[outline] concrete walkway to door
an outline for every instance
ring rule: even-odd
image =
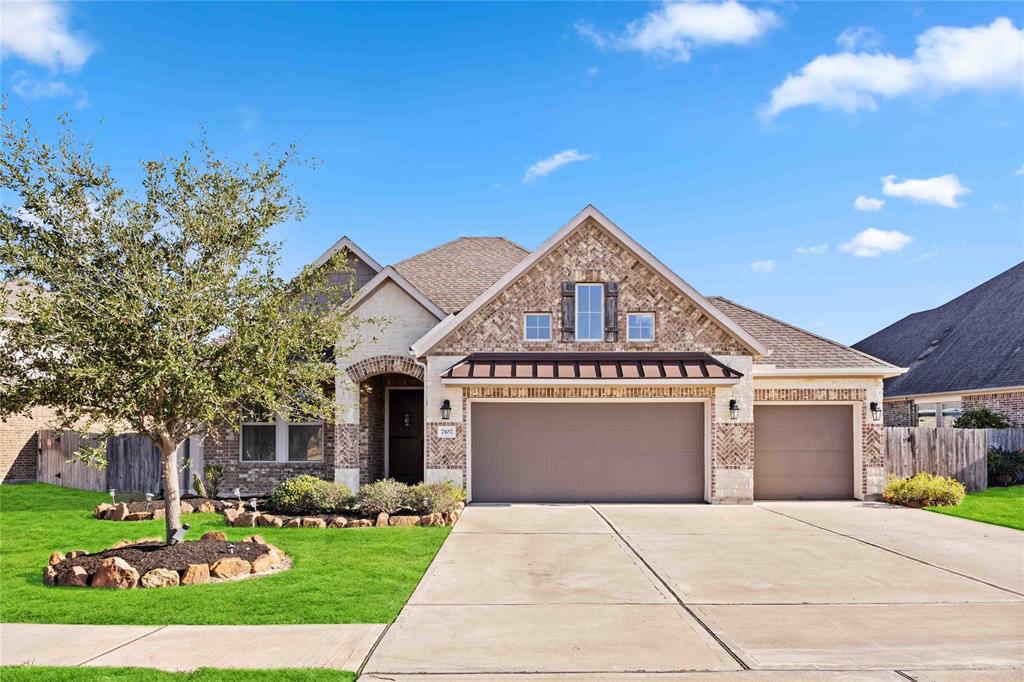
[[[665,505],[472,505],[467,509],[407,605],[368,658],[363,677],[408,680],[558,679],[757,680],[779,679],[826,680],[1015,680],[1024,677],[1024,533],[941,515],[871,503],[762,503],[752,506]]]

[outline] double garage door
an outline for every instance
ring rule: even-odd
[[[471,475],[473,501],[481,502],[699,502],[705,499],[704,441],[706,425],[702,403],[518,403],[476,402],[471,407]],[[854,487],[853,424],[850,406],[808,405],[755,406],[755,453],[754,494],[756,499],[850,499]]]
[[[471,473],[473,501],[482,502],[688,502],[704,500],[704,408],[702,403],[506,403],[478,402],[471,406]]]

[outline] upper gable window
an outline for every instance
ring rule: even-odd
[[[603,284],[577,283],[576,288],[576,341],[603,341],[604,337],[603,302]]]
[[[655,335],[654,326],[655,318],[654,313],[647,312],[645,313],[629,313],[627,316],[627,340],[633,342],[649,342],[654,341]]]
[[[524,321],[524,340],[530,342],[545,342],[551,340],[552,330],[552,317],[550,313],[526,313]]]

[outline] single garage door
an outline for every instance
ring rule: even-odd
[[[754,409],[754,499],[851,499],[854,491],[853,415],[850,406],[809,405],[805,406],[779,406],[757,405]]]
[[[479,502],[643,502],[702,501],[704,496],[704,407],[698,403],[504,403],[480,402],[471,405],[471,475],[473,500]]]

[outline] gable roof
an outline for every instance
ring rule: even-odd
[[[502,237],[461,237],[398,262],[392,267],[439,307],[448,313],[456,313],[462,310],[528,255],[528,250]]]
[[[418,303],[431,313],[439,320],[445,319],[446,313],[427,297],[391,266],[381,269],[375,277],[360,288],[346,304],[347,308],[352,312],[364,302],[381,286],[388,281],[392,281]]]
[[[827,369],[845,369],[864,368],[868,370],[878,370],[878,374],[891,374],[900,369],[884,361],[857,350],[799,328],[767,315],[741,305],[723,297],[713,296],[708,299],[735,320],[770,349],[771,355],[764,361],[782,370]]]
[[[1020,263],[986,282],[939,307],[910,315],[855,344],[855,348],[908,368],[906,375],[885,381],[885,396],[929,394],[1024,385],[1024,263]]]
[[[343,249],[347,249],[349,252],[354,254],[376,272],[380,272],[384,267],[370,256],[352,240],[346,236],[342,236],[339,240],[328,249],[324,253],[311,263],[311,267],[315,269],[327,262],[334,254]]]
[[[715,307],[690,285],[683,280],[592,205],[588,205],[536,249],[512,268],[478,296],[459,313],[444,320],[414,344],[412,350],[417,357],[427,353],[453,331],[553,249],[588,219],[592,219],[634,253],[638,257],[677,288],[708,316],[733,335],[755,355],[766,355],[768,351],[766,347],[735,322]]]

